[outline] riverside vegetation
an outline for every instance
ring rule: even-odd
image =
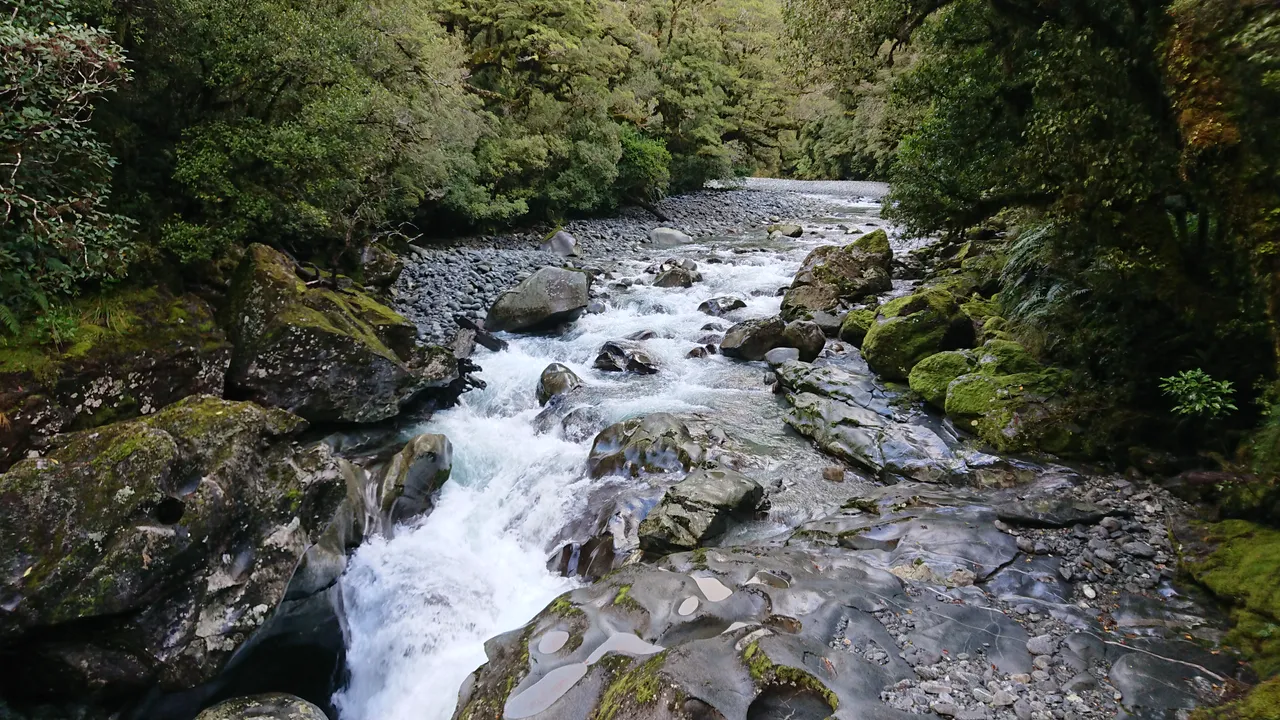
[[[481,384],[471,349],[502,344],[481,327],[441,328],[458,308],[501,329],[499,292],[545,264],[569,263],[540,292],[565,306],[538,331],[604,307],[602,258],[638,253],[653,222],[636,220],[581,244],[588,258],[518,239],[520,259],[489,273],[503,249],[452,253],[448,236],[523,228],[588,230],[592,217],[634,212],[681,226],[668,194],[725,204],[727,220],[682,225],[726,232],[807,214],[798,200],[749,209],[754,200],[701,188],[745,175],[887,181],[886,227],[809,253],[770,319],[754,316],[711,330],[700,352],[770,364],[790,405],[787,423],[830,455],[883,482],[990,484],[992,469],[899,419],[900,408],[849,398],[885,392],[930,411],[989,451],[1094,463],[1162,484],[1155,497],[1197,504],[1203,516],[1160,537],[1126,519],[1094,539],[1128,547],[1129,563],[1162,577],[1164,558],[1222,603],[1232,623],[1224,639],[1253,669],[1206,696],[1196,718],[1276,719],[1280,658],[1280,188],[1280,9],[1273,0],[1093,0],[1056,4],[1018,0],[323,0],[306,4],[284,0],[15,0],[0,6],[0,352],[0,660],[25,670],[0,679],[0,715],[139,712],[180,718],[237,692],[284,689],[322,699],[343,671],[338,579],[360,541],[423,511],[448,477],[449,439],[425,434],[403,449],[398,434]],[[768,505],[758,483],[699,463],[680,463],[710,496],[750,495],[727,510],[691,491],[666,494],[646,526],[680,529],[644,547],[684,551]],[[636,717],[657,698],[684,702],[689,690],[661,684],[654,661],[616,674],[602,717]],[[497,713],[528,662],[531,625],[521,638],[504,636],[467,708]],[[752,643],[743,654],[756,685],[797,687],[792,699],[836,710],[833,691]],[[701,548],[629,571],[631,594],[655,601],[658,569],[707,569]],[[1081,569],[1113,549],[1047,533],[1042,540]],[[622,366],[663,372],[637,338],[617,340]],[[841,511],[916,515],[917,495],[885,506],[883,493]],[[875,381],[830,361],[832,342],[853,349]],[[793,536],[841,547],[852,540],[826,525]],[[653,258],[686,289],[702,281],[695,269]],[[728,554],[710,565],[750,577],[748,555]],[[931,238],[909,253],[891,251],[889,234]],[[769,238],[804,237],[802,225],[774,225]],[[1131,511],[1163,530],[1168,509]],[[911,708],[909,683],[880,698]],[[592,587],[583,597],[615,591],[617,576]],[[279,718],[307,711],[277,697]],[[273,652],[310,661],[285,671]],[[549,627],[561,613],[552,605],[536,622]],[[414,258],[448,258],[434,271]],[[1090,503],[1106,483],[1087,482]]]

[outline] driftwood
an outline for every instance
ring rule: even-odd
[[[475,332],[474,341],[486,348],[496,352],[506,350],[508,346],[507,342],[495,336],[473,320],[465,316],[459,314],[454,316],[454,320],[461,328]]]

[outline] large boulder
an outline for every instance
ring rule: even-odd
[[[603,344],[594,361],[594,367],[601,370],[613,372],[630,372],[640,374],[653,374],[659,371],[658,365],[638,343],[625,340],[607,341]]]
[[[728,330],[720,345],[720,352],[727,357],[758,361],[763,360],[766,353],[773,348],[783,346],[787,343],[784,339],[786,324],[779,317],[746,320],[735,325]]]
[[[447,348],[415,348],[416,328],[408,320],[360,292],[307,286],[296,274],[291,259],[272,249],[256,243],[247,250],[233,281],[228,310],[231,338],[235,346],[227,382],[239,396],[270,406],[282,408],[313,421],[372,422],[395,416],[404,404],[431,390],[456,392],[459,375],[458,361]]]
[[[876,319],[877,309],[873,308],[858,308],[848,312],[841,321],[838,332],[838,338],[860,349],[868,331]]]
[[[364,248],[361,255],[361,271],[363,283],[367,286],[383,290],[390,288],[398,279],[403,272],[405,264],[395,253],[378,243],[371,243]]]
[[[552,363],[545,368],[541,374],[536,390],[536,394],[539,404],[544,406],[554,397],[568,393],[582,385],[582,380],[572,369],[560,363]]]
[[[972,352],[965,350],[941,352],[931,355],[922,360],[914,366],[909,375],[908,380],[911,389],[922,397],[928,403],[939,409],[944,409],[948,387],[955,379],[972,371],[977,365]]]
[[[821,246],[807,256],[782,300],[782,316],[787,320],[805,318],[818,311],[833,313],[843,304],[852,304],[891,289],[890,266],[893,255],[884,229],[878,229],[845,246]]]
[[[298,697],[280,693],[265,694],[231,699],[203,711],[197,716],[195,720],[327,720],[325,713],[317,706]]]
[[[639,525],[640,547],[648,553],[661,554],[692,549],[722,534],[732,516],[748,516],[765,506],[764,488],[755,481],[735,471],[724,469],[699,469],[691,473],[683,480],[667,489],[660,502]]]
[[[776,233],[782,236],[793,238],[800,238],[803,234],[803,227],[797,224],[791,223],[778,223],[767,226],[766,229],[770,234]]]
[[[589,276],[583,272],[550,267],[543,267],[498,298],[486,316],[485,327],[491,331],[534,332],[551,329],[560,324],[574,320],[585,311],[589,302]]]
[[[783,344],[788,347],[795,347],[799,352],[800,360],[810,362],[818,357],[825,345],[826,335],[820,326],[813,322],[807,321],[795,321],[788,324],[785,328],[783,336]]]
[[[716,317],[722,316],[732,311],[746,307],[746,303],[740,298],[732,296],[724,296],[709,299],[705,301],[698,306],[698,311]]]
[[[539,247],[540,250],[555,253],[560,256],[565,258],[577,256],[579,255],[576,238],[564,230],[558,230],[550,237],[545,240]]]
[[[674,266],[663,270],[657,274],[653,282],[654,287],[674,288],[673,287],[689,288],[696,282],[701,281],[701,274],[696,271],[680,266]]]
[[[321,587],[295,581],[301,575],[331,587],[342,570],[344,543],[337,535],[337,561],[327,571],[315,564],[314,548],[331,528],[349,492],[340,465],[323,445],[305,448],[283,440],[306,426],[299,416],[250,404],[197,395],[147,417],[62,436],[46,457],[24,459],[0,477],[0,555],[8,569],[0,577],[5,612],[0,613],[0,644],[23,658],[23,663],[6,667],[4,686],[23,688],[24,696],[61,701],[92,695],[123,701],[151,691],[167,692],[188,689],[219,675],[232,660],[249,663],[246,647],[279,624],[282,602],[301,600]],[[305,648],[314,638],[293,638],[293,648]]]
[[[591,477],[600,477],[611,474],[639,475],[645,473],[687,472],[692,468],[701,464],[705,455],[704,450],[693,438],[684,422],[669,413],[654,413],[643,417],[629,419],[607,427],[595,437],[587,462]]]
[[[226,371],[231,358],[231,346],[216,323],[209,304],[192,295],[173,297],[155,289],[121,291],[93,301],[98,309],[86,313],[74,343],[63,347],[11,344],[0,349],[0,472],[26,455],[30,449],[44,445],[51,436],[64,431],[86,429],[155,412],[192,394],[223,394]]]
[[[886,379],[902,381],[907,380],[910,372],[919,361],[938,352],[973,346],[974,330],[971,321],[961,312],[959,304],[951,293],[941,289],[932,288],[885,303],[880,307],[876,321],[868,329],[861,346],[862,354],[870,368]]]
[[[692,237],[681,231],[673,228],[663,227],[651,229],[649,235],[649,243],[658,248],[668,248],[680,246],[692,242]]]
[[[450,476],[452,467],[452,445],[445,435],[425,433],[414,438],[390,460],[383,474],[379,490],[379,502],[382,516],[389,523],[400,522],[422,514],[431,507],[433,495],[441,489]]]

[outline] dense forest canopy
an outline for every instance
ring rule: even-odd
[[[57,343],[75,330],[68,303],[126,281],[209,288],[215,295],[244,245],[262,241],[325,268],[357,273],[361,252],[370,242],[604,212],[744,174],[887,179],[894,187],[886,212],[909,232],[964,238],[992,216],[1017,229],[987,254],[992,287],[1020,338],[1043,358],[1073,370],[1083,411],[1120,405],[1164,416],[1152,424],[1112,412],[1124,442],[1163,444],[1205,435],[1220,452],[1234,449],[1244,430],[1270,415],[1280,336],[1280,146],[1280,21],[1270,0],[1152,0],[1045,3],[1028,0],[370,0],[164,0],[118,3],[101,0],[25,0],[8,6],[0,40],[4,56],[0,244],[0,319],[9,335]],[[1192,391],[1230,397],[1236,412],[1169,419],[1169,378],[1195,369],[1206,379]]]

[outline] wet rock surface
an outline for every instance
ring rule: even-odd
[[[585,273],[553,267],[543,267],[500,296],[488,311],[485,328],[494,331],[534,332],[551,329],[559,324],[575,319],[585,311],[589,300],[589,278]]]

